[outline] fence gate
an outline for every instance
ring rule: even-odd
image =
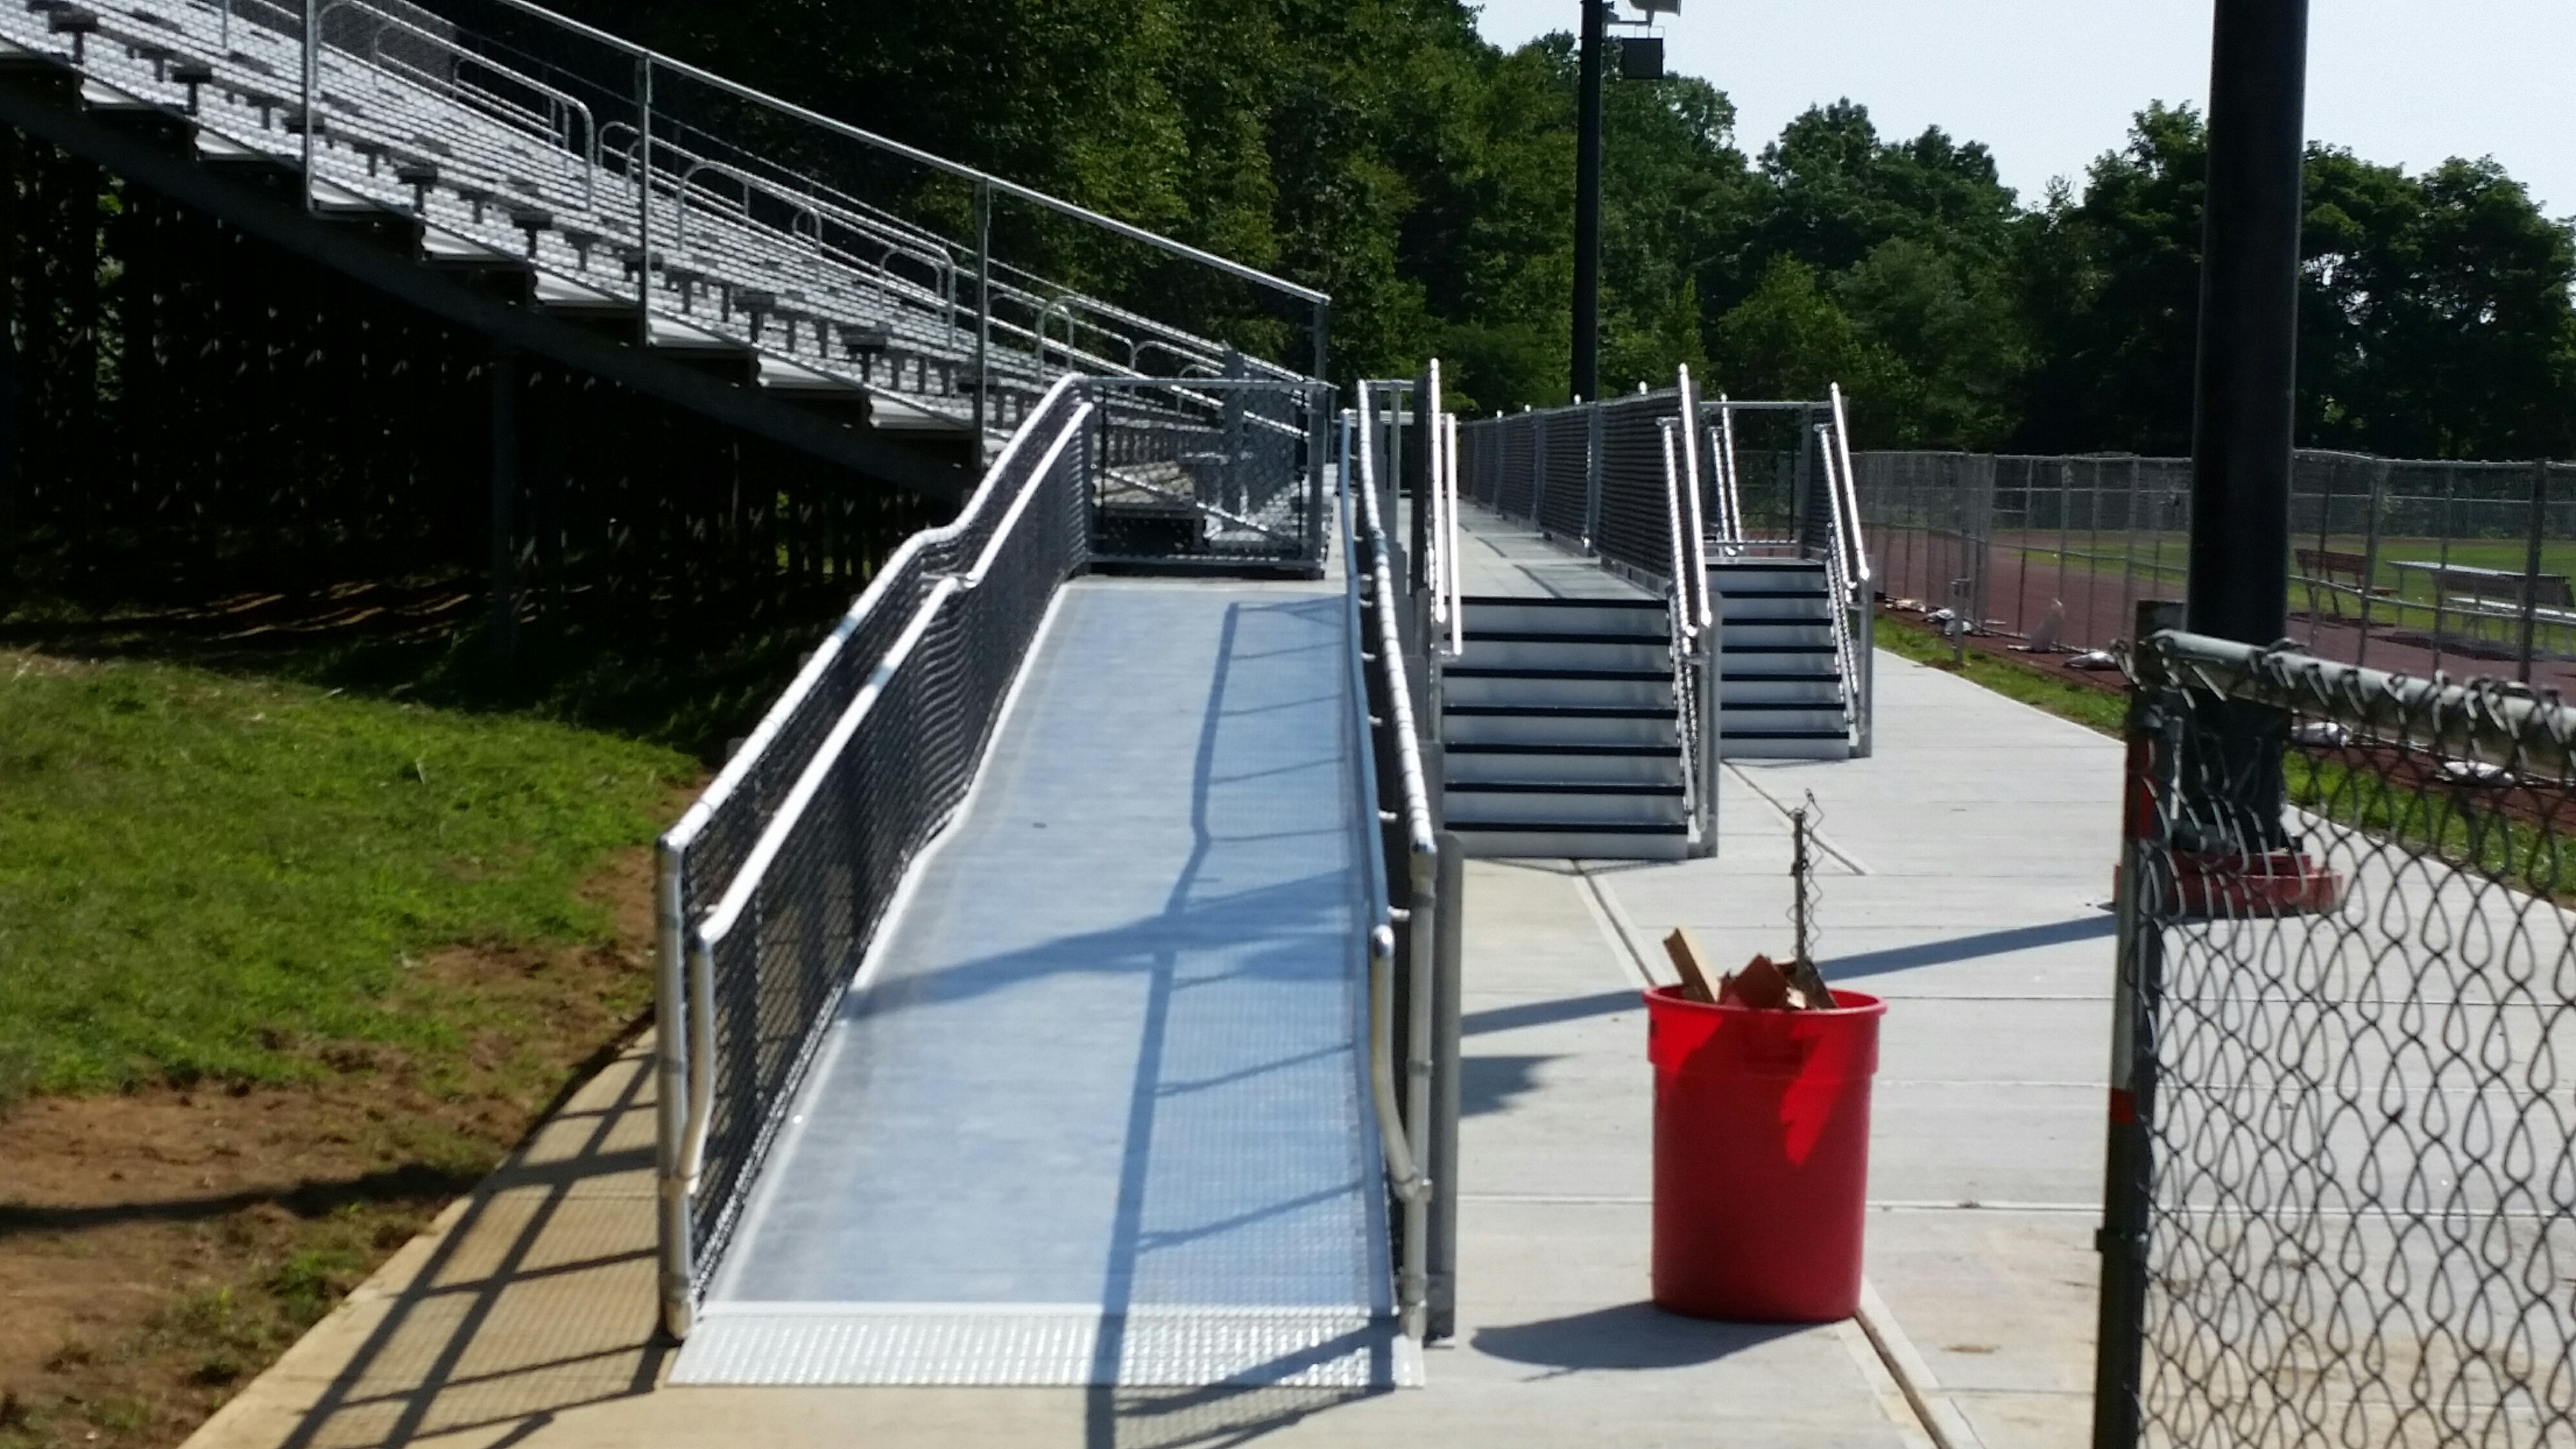
[[[2562,903],[2576,897],[2575,712],[2505,684],[2446,685],[2163,630],[2142,607],[2132,671],[2112,1119],[2105,1219],[2096,1445],[2566,1446],[2576,1443],[2576,921]]]

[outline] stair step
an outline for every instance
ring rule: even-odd
[[[1501,666],[1497,667],[1451,665],[1443,669],[1444,678],[1651,681],[1670,681],[1671,670],[1623,668],[1599,669]]]
[[[1448,744],[1443,749],[1444,779],[1451,786],[1467,783],[1515,783],[1540,780],[1575,783],[1681,784],[1681,760],[1678,745],[1599,745],[1544,743],[1540,744]]]
[[[1632,642],[1640,640],[1664,641],[1668,632],[1668,608],[1662,600],[1586,600],[1469,596],[1462,600],[1470,651],[1476,638],[1502,635],[1537,636],[1614,636]]]
[[[1673,745],[1677,725],[1676,711],[1668,705],[1659,708],[1527,705],[1450,704],[1443,711],[1442,738],[1449,747],[1489,745],[1603,746],[1656,747]]]
[[[1537,821],[1602,825],[1676,824],[1684,822],[1685,794],[1682,785],[1597,782],[1449,782],[1444,793],[1444,816],[1450,827],[1471,826],[1479,820]]]
[[[1610,826],[1548,822],[1485,822],[1473,824],[1451,821],[1447,827],[1458,835],[1469,855],[1479,858],[1682,859],[1688,854],[1688,831],[1685,825]]]

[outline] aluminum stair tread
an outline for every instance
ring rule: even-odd
[[[1531,666],[1458,666],[1444,666],[1443,675],[1452,678],[1502,679],[1592,680],[1626,682],[1665,682],[1673,678],[1671,669],[1590,669]]]
[[[1462,595],[1459,602],[1468,607],[1526,608],[1611,609],[1650,612],[1660,615],[1668,612],[1669,606],[1659,598],[1567,598],[1552,596],[1512,596]]]
[[[1672,719],[1678,713],[1673,707],[1516,704],[1489,705],[1445,704],[1442,713],[1447,716],[1486,717],[1531,716],[1565,718]]]
[[[1448,829],[1461,832],[1520,833],[1577,835],[1688,836],[1688,825],[1676,822],[1608,822],[1520,821],[1504,819],[1462,819],[1452,816],[1445,822]]]
[[[1450,794],[1554,794],[1617,797],[1682,797],[1685,788],[1677,783],[1592,782],[1584,781],[1447,781],[1442,788]]]
[[[1448,755],[1489,755],[1538,756],[1561,755],[1603,758],[1677,759],[1680,754],[1679,746],[1639,746],[1582,744],[1457,743],[1443,746]]]

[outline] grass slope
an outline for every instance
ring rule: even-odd
[[[615,849],[647,841],[675,785],[694,774],[694,762],[671,750],[532,719],[457,714],[154,662],[83,663],[0,650],[0,1100],[15,1092],[94,1092],[158,1081],[286,1082],[326,1071],[316,1043],[377,1043],[432,1060],[455,1051],[470,1002],[453,987],[408,979],[417,955],[446,944],[555,944],[599,937],[606,923],[575,887]]]

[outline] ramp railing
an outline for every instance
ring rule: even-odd
[[[1345,532],[1360,717],[1355,725],[1374,767],[1361,780],[1370,869],[1381,913],[1369,934],[1369,1063],[1378,1130],[1396,1221],[1393,1248],[1402,1331],[1418,1340],[1447,1335],[1454,1311],[1454,1125],[1457,1104],[1459,896],[1462,856],[1438,829],[1424,767],[1415,685],[1408,675],[1402,619],[1413,603],[1398,581],[1384,515],[1377,455],[1378,399],[1408,390],[1412,383],[1363,383],[1344,427]]]
[[[668,1331],[684,1336],[755,1170],[858,959],[889,907],[906,867],[963,800],[1008,688],[1058,585],[1088,559],[1087,486],[1095,441],[1087,425],[1099,405],[1070,377],[1053,387],[951,524],[915,535],[899,548],[702,797],[659,842],[661,1302]]]
[[[1242,378],[1191,383],[1066,376],[1046,392],[951,523],[914,535],[899,547],[702,796],[659,842],[657,889],[662,1313],[671,1334],[684,1337],[774,1135],[910,865],[959,809],[1058,586],[1104,559],[1102,502],[1166,461],[1221,449],[1231,461],[1220,474],[1257,516],[1319,509],[1320,450],[1309,451],[1326,400],[1321,384]],[[1207,563],[1207,533],[1221,524],[1189,495],[1189,526],[1162,543],[1170,562]],[[1274,552],[1221,555],[1238,565],[1303,560],[1309,540],[1295,532],[1264,538]],[[1151,560],[1132,531],[1117,541],[1126,562]]]

